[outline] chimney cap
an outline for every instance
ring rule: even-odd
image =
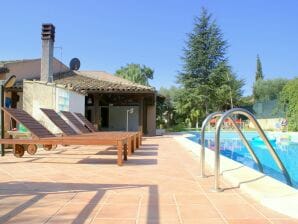
[[[44,40],[51,40],[55,41],[55,26],[53,24],[49,23],[43,23],[42,26],[42,31],[41,35],[42,35],[41,39]]]
[[[51,23],[42,23],[42,26],[55,26]]]

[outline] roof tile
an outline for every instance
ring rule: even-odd
[[[137,84],[119,77],[100,71],[69,71],[64,73],[54,74],[54,83],[67,87],[71,87],[75,91],[83,93],[94,92],[99,91],[104,92],[108,92],[112,93],[115,92],[140,93],[140,92],[147,93],[151,93],[156,91],[153,87]],[[18,89],[22,88],[23,84],[22,82],[16,82],[14,88],[18,88]]]

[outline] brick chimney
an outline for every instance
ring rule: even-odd
[[[40,80],[46,82],[53,82],[53,53],[55,37],[55,26],[52,24],[42,24],[42,31],[41,35],[42,43],[42,49],[41,68],[41,75]]]

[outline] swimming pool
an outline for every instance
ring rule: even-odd
[[[292,140],[290,135],[282,133],[273,133],[275,134],[266,133],[266,134],[275,150],[278,155],[286,168],[291,178],[293,185],[293,187],[298,188],[298,142]],[[221,155],[229,158],[239,162],[254,169],[259,170],[256,164],[253,160],[251,156],[239,137],[238,133],[234,132],[221,132],[220,141],[220,149]],[[257,132],[243,132],[260,161],[263,166],[264,172],[267,175],[286,183],[286,181],[283,175],[275,163],[266,147],[264,143],[260,138]],[[205,132],[205,146],[212,150],[215,149],[214,132]],[[187,138],[197,143],[201,144],[200,133],[196,132],[190,132],[191,136]]]

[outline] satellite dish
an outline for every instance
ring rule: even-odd
[[[71,59],[69,66],[71,70],[79,70],[80,66],[80,60],[78,58],[75,58]]]

